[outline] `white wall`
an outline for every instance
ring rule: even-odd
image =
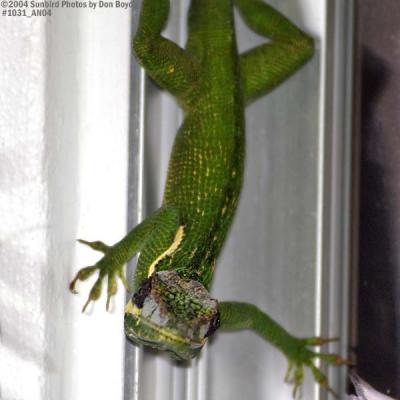
[[[104,301],[99,301],[87,315],[79,313],[90,287],[89,283],[80,285],[81,295],[73,297],[66,288],[77,269],[94,262],[99,257],[91,250],[76,244],[75,238],[100,239],[110,243],[117,240],[124,234],[126,225],[128,137],[130,64],[130,10],[53,10],[53,16],[46,18],[1,17],[0,30],[0,259],[0,398],[6,400],[121,398],[123,389],[123,328],[122,321],[124,296],[121,290],[112,313],[106,313]],[[107,385],[98,385],[99,381],[107,381]]]

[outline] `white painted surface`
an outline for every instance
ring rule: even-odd
[[[45,143],[44,135],[45,103],[45,72],[44,67],[45,49],[44,45],[45,31],[43,21],[2,17],[0,28],[0,124],[0,315],[0,398],[5,399],[40,399],[45,377],[45,336],[46,318],[42,296],[47,267],[47,185],[44,173]]]
[[[123,291],[119,295],[111,313],[106,313],[104,301],[99,301],[91,315],[81,315],[80,310],[90,289],[90,282],[79,285],[82,295],[73,297],[66,288],[76,270],[99,259],[91,249],[76,246],[75,238],[100,239],[110,243],[117,240],[125,233],[126,217],[127,148],[129,97],[130,40],[130,10],[54,10],[51,18],[1,18],[0,33],[0,218],[0,398],[5,400],[68,399],[122,399],[123,383]]]

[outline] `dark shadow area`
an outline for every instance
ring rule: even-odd
[[[381,116],[377,107],[378,100],[384,95],[390,75],[390,70],[383,60],[367,48],[363,47],[360,59],[362,72],[361,123],[361,148],[359,262],[358,324],[357,369],[360,376],[381,392],[388,393],[392,396],[399,396],[399,378],[396,327],[396,312],[395,308],[396,290],[396,249],[391,222],[395,210],[391,207],[390,193],[387,189],[387,179],[385,163],[385,141],[384,126],[380,125]]]

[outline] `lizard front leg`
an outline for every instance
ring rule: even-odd
[[[83,281],[87,279],[97,271],[99,272],[99,276],[92,288],[82,311],[85,311],[90,302],[96,300],[101,296],[103,281],[106,277],[108,279],[107,300],[107,308],[108,310],[111,297],[115,295],[117,291],[117,286],[116,277],[120,278],[126,288],[128,289],[128,284],[123,269],[126,262],[136,254],[141,251],[145,252],[145,248],[151,248],[151,252],[146,253],[155,260],[158,255],[162,254],[169,248],[174,241],[175,236],[180,227],[179,217],[179,213],[176,209],[169,207],[161,208],[137,226],[120,241],[112,246],[108,246],[100,241],[90,242],[83,240],[79,240],[79,242],[87,245],[93,249],[102,252],[104,255],[95,265],[84,268],[80,270],[70,284],[70,290],[76,294],[76,284],[78,280]],[[140,280],[136,282],[138,286],[144,278],[146,273],[145,268],[152,265],[152,260],[145,259],[146,263],[139,262],[138,268]]]
[[[330,387],[326,377],[320,369],[315,366],[314,360],[318,358],[333,365],[340,365],[347,362],[339,356],[335,354],[318,353],[310,349],[310,346],[319,346],[337,339],[329,339],[316,337],[306,338],[298,338],[293,336],[265,313],[255,306],[251,304],[238,302],[221,302],[219,305],[221,329],[234,331],[248,329],[252,330],[276,347],[287,357],[289,365],[285,378],[285,382],[294,384],[293,395],[295,398],[303,381],[304,373],[304,367],[309,368],[315,378],[316,382],[336,396],[336,394]]]

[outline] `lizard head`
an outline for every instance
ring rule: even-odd
[[[209,293],[203,285],[197,281],[184,279],[173,271],[154,272],[150,277],[143,281],[141,286],[128,303],[125,310],[125,332],[128,338],[134,342],[169,352],[173,358],[181,360],[188,360],[198,355],[206,340],[219,326],[218,302],[210,297]]]

